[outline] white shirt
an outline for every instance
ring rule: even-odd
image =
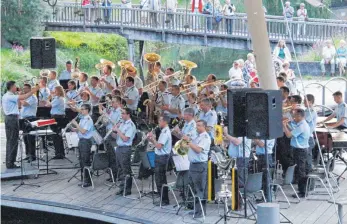
[[[95,87],[90,86],[92,87],[89,87],[89,89],[98,99],[99,97],[99,100],[93,100],[93,99],[91,96],[90,99],[92,106],[96,106],[96,103],[97,105],[100,99],[101,98],[104,94],[103,90],[99,87],[98,86],[94,88]]]
[[[180,94],[176,96],[172,96],[171,101],[169,107],[171,109],[179,109],[180,113],[182,113],[184,109],[185,105],[185,101],[181,95]],[[170,113],[170,117],[173,118],[179,117],[177,116],[180,114],[176,114]]]
[[[134,85],[138,90],[143,88],[143,81],[137,76],[135,76],[134,79]]]
[[[188,152],[188,158],[191,163],[198,162],[207,162],[208,158],[208,154],[210,149],[211,142],[211,138],[209,136],[207,132],[204,132],[200,134],[194,139],[193,139],[192,143],[202,148],[202,151],[199,153],[196,152],[190,148]]]
[[[114,73],[111,73],[111,75],[107,75],[105,78],[105,81],[111,85],[112,87],[112,89],[108,88],[106,84],[105,84],[103,89],[105,94],[112,93],[112,91],[115,87],[116,89],[116,84],[114,76]]]
[[[19,114],[18,103],[18,98],[19,96],[14,94],[14,93],[8,91],[3,95],[2,100],[2,107],[5,115],[11,115],[15,114],[17,115]]]
[[[47,85],[47,86],[50,91],[50,92],[54,91],[54,90],[56,86],[60,86],[60,84],[58,80],[56,79],[52,80],[50,80]]]
[[[79,85],[78,92],[80,92],[84,91],[87,86],[88,88],[88,82],[79,82]]]
[[[126,99],[127,98],[134,101],[133,102],[132,104],[128,104],[127,102],[127,107],[132,110],[136,110],[138,105],[139,97],[139,93],[136,87],[134,86],[128,88],[127,89],[124,95]]]
[[[332,45],[329,49],[326,45],[325,47],[323,47],[322,53],[323,59],[331,59],[335,57],[336,53],[335,47],[333,46]]]
[[[234,66],[229,70],[229,77],[231,80],[236,79],[241,79],[242,81],[243,77],[242,70],[239,68],[235,69]]]
[[[171,152],[172,148],[172,137],[171,132],[168,126],[164,128],[161,131],[158,141],[159,144],[163,145],[161,149],[159,149],[155,148],[155,154],[160,155],[167,155]]]
[[[62,72],[61,73],[59,77],[59,80],[70,80],[71,78],[71,70],[70,72],[66,70],[65,70]]]
[[[22,105],[21,112],[21,118],[32,117],[36,117],[38,101],[36,96],[34,95],[31,96],[24,101],[30,105]]]

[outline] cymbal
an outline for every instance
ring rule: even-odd
[[[109,65],[114,69],[116,67],[114,63],[111,61],[104,59],[100,59],[100,63],[104,64],[105,65]]]

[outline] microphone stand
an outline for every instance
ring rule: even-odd
[[[18,184],[13,184],[13,186],[18,186],[14,188],[13,191],[15,191],[22,186],[27,185],[27,186],[40,187],[40,185],[30,184],[26,184],[24,181],[23,158],[23,150],[22,141],[23,135],[24,135],[22,131],[20,131],[19,138],[18,140],[21,153],[21,182]]]

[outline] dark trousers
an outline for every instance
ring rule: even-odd
[[[192,163],[190,164],[189,173],[189,182],[195,192],[194,192],[196,196],[200,197],[204,212],[205,216],[206,214],[206,209],[207,189],[207,171],[208,165],[207,167],[207,162],[203,162],[199,163]],[[202,213],[200,205],[198,199],[195,199],[195,204],[196,214],[200,214]]]
[[[155,175],[155,180],[157,187],[157,192],[161,194],[160,195],[162,194],[162,201],[165,202],[169,202],[168,193],[168,188],[164,188],[162,193],[161,190],[163,184],[167,184],[167,178],[166,174],[167,170],[167,166],[169,159],[169,155],[164,155],[158,156],[160,155],[155,155],[155,167],[154,171]]]
[[[293,150],[291,150],[290,142],[290,138],[289,138],[284,135],[282,138],[278,138],[276,141],[276,146],[277,144],[276,151],[276,158],[282,166],[283,170],[284,174],[285,173],[288,167],[293,165]]]
[[[123,190],[124,186],[125,183],[126,185],[126,192],[131,192],[132,184],[132,179],[131,160],[131,147],[129,146],[119,146],[118,148],[117,146],[116,154],[117,168],[119,171],[120,189]]]
[[[7,115],[9,116],[5,116],[5,126],[6,140],[7,138],[6,145],[6,166],[9,167],[13,165],[16,160],[17,153],[18,149],[19,129],[19,121],[18,116],[14,115]]]
[[[244,187],[247,180],[248,174],[249,162],[249,158],[245,158],[239,157],[236,160],[236,164],[238,169],[238,173],[239,187]],[[244,171],[246,172],[246,176],[244,175]],[[245,163],[246,165],[246,166],[244,165]]]
[[[30,122],[37,119],[35,118],[37,117],[26,117],[28,118],[21,119],[19,120],[19,124],[20,130],[23,130],[23,134],[25,134],[23,138],[25,146],[26,152],[26,156],[29,157],[34,158],[37,156],[35,155],[36,149],[36,136],[34,135],[30,135],[27,133],[31,132],[25,127],[24,120],[26,120]]]
[[[232,34],[233,24],[233,19],[226,19],[226,26],[227,32],[228,34]]]
[[[57,125],[55,125],[51,126],[52,131],[56,133],[57,134],[52,135],[52,138],[55,150],[55,155],[57,156],[61,156],[65,157],[64,145],[63,140],[61,133],[62,128],[63,128],[66,126],[65,115],[52,115],[52,118],[56,119]]]
[[[271,183],[271,176],[270,169],[273,168],[273,163],[272,154],[268,154],[269,168],[269,172],[267,172],[266,168],[266,158],[264,154],[260,155],[257,155],[258,159],[257,164],[257,168],[258,172],[262,172],[263,173],[262,182],[263,189],[265,196],[267,192],[267,190],[266,186],[267,176],[269,176],[269,183]]]
[[[307,170],[306,172],[308,173],[312,171],[312,162],[313,158],[312,151],[315,146],[315,141],[312,136],[311,138],[310,136],[309,141],[309,147],[307,151],[306,169]]]
[[[306,171],[307,153],[307,149],[293,148],[292,147],[294,159],[295,164],[297,165],[295,169],[295,182],[299,183],[298,184],[298,189],[300,193],[305,193],[306,189],[306,180],[307,182],[306,173],[307,175]]]
[[[115,179],[117,178],[117,167],[116,154],[114,148],[116,145],[116,139],[115,139],[110,136],[109,136],[105,142],[105,145],[109,159],[109,165],[113,173],[114,180]]]
[[[80,166],[82,171],[81,174],[83,174],[83,171],[84,167],[92,166],[91,165],[91,161],[90,157],[91,153],[92,141],[91,139],[87,139],[81,138],[78,144],[79,152],[80,158],[79,156]],[[89,183],[91,182],[90,177],[86,171],[84,176],[85,180],[85,183]]]

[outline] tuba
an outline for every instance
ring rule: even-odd
[[[188,142],[186,140],[180,139],[182,140],[177,141],[174,146],[173,149],[174,153],[178,155],[184,156],[188,154],[189,149]]]
[[[146,80],[146,84],[148,85],[156,81],[157,81],[157,77],[154,71],[154,67],[156,62],[160,61],[161,57],[161,56],[155,53],[147,53],[144,55],[144,59],[148,64],[148,71]]]
[[[136,69],[131,61],[127,60],[121,60],[117,63],[120,68],[121,68],[120,81],[119,85],[121,86],[125,86],[125,82],[126,78],[128,75],[128,69],[130,68],[134,68],[136,72]]]
[[[181,79],[179,80],[184,80],[186,76],[190,74],[192,69],[198,67],[197,64],[191,61],[187,60],[180,60],[178,63],[181,65],[182,69],[181,74],[179,78]]]

